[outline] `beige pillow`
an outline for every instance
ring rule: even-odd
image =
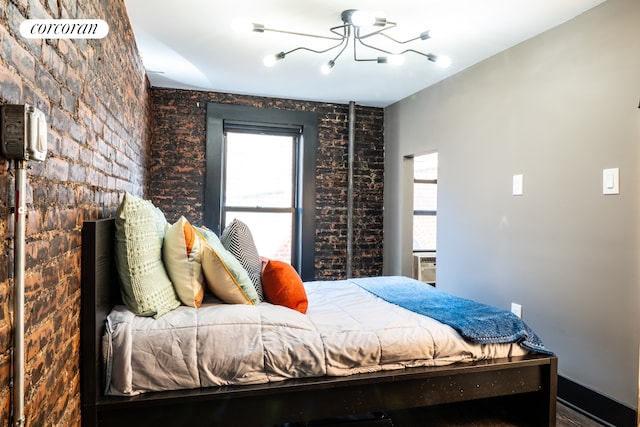
[[[165,267],[181,302],[188,306],[197,308],[202,305],[204,294],[204,278],[202,270],[201,260],[203,247],[205,243],[203,238],[183,215],[176,223],[167,228],[164,239],[163,248],[163,258]]]
[[[162,247],[166,222],[164,215],[150,202],[125,193],[116,215],[115,226],[116,230],[115,241],[116,266],[122,285],[121,290],[123,301],[131,311],[138,315],[159,317],[179,306],[180,302],[177,298],[174,288],[166,272],[162,259]]]
[[[211,292],[223,301],[227,303],[238,304],[255,304],[260,302],[255,288],[248,274],[237,259],[228,251],[224,247],[217,236],[212,232],[207,230],[199,229],[203,234],[207,243],[204,247],[202,253],[202,266],[204,273],[206,285]]]

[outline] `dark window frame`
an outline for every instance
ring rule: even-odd
[[[275,132],[299,129],[301,133],[299,149],[300,153],[298,173],[298,181],[300,202],[295,214],[299,227],[299,236],[293,235],[295,242],[297,260],[294,264],[303,280],[313,280],[315,276],[314,254],[315,250],[315,190],[316,186],[315,165],[318,135],[317,134],[317,114],[313,112],[281,110],[240,105],[207,103],[206,136],[206,162],[204,200],[204,224],[219,235],[223,227],[222,202],[224,184],[222,180],[224,163],[225,129],[249,129],[253,132]]]

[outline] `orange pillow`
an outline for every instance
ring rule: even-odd
[[[301,278],[293,267],[285,262],[274,260],[269,260],[262,274],[262,282],[265,298],[269,302],[273,304],[285,306],[305,314],[308,307],[308,299]]]

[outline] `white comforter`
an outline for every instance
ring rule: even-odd
[[[478,345],[466,343],[453,329],[434,320],[388,303],[348,281],[305,282],[309,305],[306,315],[290,309],[264,302],[254,306],[224,304],[211,297],[198,309],[182,306],[158,319],[136,316],[121,305],[116,307],[108,317],[103,344],[106,379],[106,394],[133,395],[149,391],[195,388],[231,384],[254,384],[291,378],[328,375],[337,376],[407,367],[444,365],[456,362],[523,354],[527,351],[514,344],[498,344]]]

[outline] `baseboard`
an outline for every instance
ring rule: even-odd
[[[592,418],[616,427],[637,427],[637,411],[625,405],[586,387],[559,375],[558,380],[558,399],[577,410]]]

